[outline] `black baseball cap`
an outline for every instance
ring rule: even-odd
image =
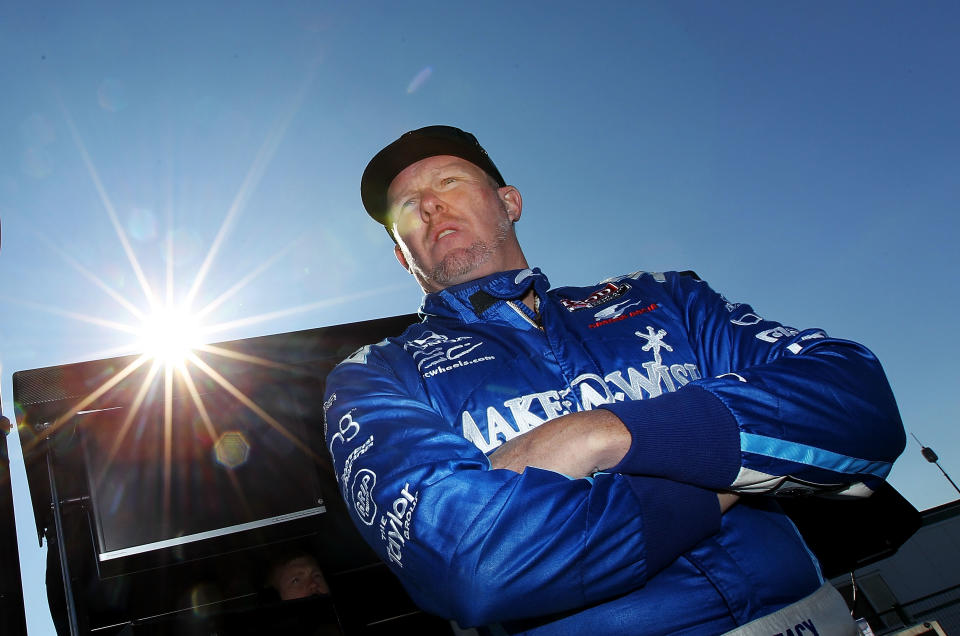
[[[507,184],[487,153],[472,134],[452,126],[434,125],[407,132],[379,152],[370,160],[361,178],[361,198],[367,213],[379,223],[386,225],[387,205],[387,191],[394,178],[407,167],[425,158],[442,155],[450,155],[464,159],[481,168],[502,187]]]

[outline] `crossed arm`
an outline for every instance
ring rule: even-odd
[[[879,361],[868,349],[854,342],[831,338],[817,328],[799,331],[759,317],[748,304],[732,304],[704,284],[680,275],[665,280],[684,318],[683,323],[702,377],[652,399],[610,402],[595,409],[561,416],[505,443],[490,456],[491,466],[521,473],[527,465],[552,470],[575,478],[591,475],[599,471],[662,478],[711,490],[776,494],[783,484],[789,489],[864,497],[884,479],[906,443],[897,407]]]
[[[610,411],[602,409],[569,414],[549,421],[534,429],[507,442],[490,455],[491,467],[495,469],[506,469],[520,474],[528,466],[551,470],[576,478],[585,477],[614,466],[623,459],[630,447],[632,438],[622,421]],[[739,497],[733,493],[719,492],[717,496],[722,513],[734,505]]]

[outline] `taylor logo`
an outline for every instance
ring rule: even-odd
[[[484,343],[469,336],[462,336],[454,338],[428,331],[421,338],[404,343],[404,349],[412,354],[413,359],[417,362],[417,368],[424,377],[431,377],[440,373],[479,362],[494,360],[495,356],[480,356],[472,358],[465,358]]]
[[[560,301],[567,310],[572,312],[577,310],[594,308],[611,301],[622,296],[630,289],[630,285],[626,283],[619,283],[610,282],[605,285],[591,294],[586,298],[581,300],[567,299],[560,298]]]
[[[380,520],[380,535],[386,546],[388,558],[402,568],[402,551],[406,541],[411,538],[411,527],[412,516],[418,502],[419,492],[410,493],[410,484],[406,483],[399,496],[394,501],[390,509]]]

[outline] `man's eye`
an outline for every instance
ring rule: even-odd
[[[441,180],[441,184],[445,186],[457,181],[457,177],[446,177]]]

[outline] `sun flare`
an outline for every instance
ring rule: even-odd
[[[190,312],[178,307],[165,307],[156,311],[144,321],[139,333],[138,342],[138,349],[155,360],[162,362],[168,366],[178,366],[184,361],[194,348],[201,344],[201,327],[196,316]]]

